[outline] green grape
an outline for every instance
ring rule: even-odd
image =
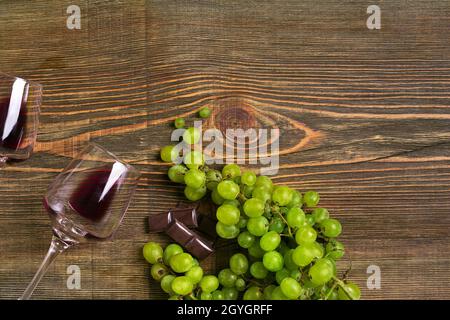
[[[211,300],[213,299],[213,295],[210,293],[202,292],[200,295],[200,300]]]
[[[163,253],[163,249],[162,248],[158,243],[153,242],[149,242],[144,245],[143,250],[143,255],[147,262],[151,263],[149,264],[154,264],[158,262],[162,262]]]
[[[260,241],[254,241],[254,242],[248,249],[249,255],[255,258],[259,258],[258,259],[263,257],[265,253],[265,251],[260,247],[259,242]]]
[[[211,198],[213,202],[217,205],[220,205],[224,203],[225,199],[222,198],[219,194],[217,190],[217,188],[214,188],[211,194]]]
[[[246,283],[244,279],[242,278],[238,278],[235,283],[235,286],[238,291],[244,291],[246,287]]]
[[[173,281],[175,278],[175,276],[169,274],[169,275],[164,276],[161,280],[161,282],[160,284],[163,291],[170,295],[173,295],[174,292],[173,291],[171,285]]]
[[[297,265],[301,267],[305,267],[307,265],[311,263],[314,258],[314,246],[311,244],[306,244],[296,247],[292,253],[292,261]]]
[[[293,258],[292,260],[292,255],[294,251],[294,249],[289,249],[284,255],[284,263],[286,268],[291,271],[294,270],[298,270],[298,265],[294,263]]]
[[[190,127],[186,129],[183,135],[183,140],[186,144],[190,145],[198,143],[201,138],[201,134],[199,129],[194,127]]]
[[[202,187],[205,184],[206,180],[206,176],[204,172],[197,169],[189,169],[191,170],[187,171],[184,177],[185,184],[190,187],[194,189],[198,189]]]
[[[232,179],[236,177],[241,176],[241,171],[240,167],[236,164],[228,164],[224,166],[222,170],[222,175],[224,179]]]
[[[303,197],[303,201],[306,205],[308,207],[315,207],[319,203],[320,197],[318,193],[314,191],[307,191],[304,195]]]
[[[344,286],[340,286],[338,290],[338,296],[339,300],[359,300],[361,296],[361,293],[359,287],[355,284],[351,282],[347,282]]]
[[[266,300],[271,300],[272,294],[274,290],[277,287],[274,285],[267,285],[269,286],[265,287],[263,292],[264,294],[263,299]]]
[[[184,128],[185,124],[185,119],[183,118],[176,118],[174,122],[174,124],[175,128],[179,129]]]
[[[272,291],[271,298],[273,300],[289,300],[289,299],[283,292],[280,286],[278,286]]]
[[[254,278],[259,279],[263,279],[267,277],[268,273],[268,271],[264,265],[263,262],[257,261],[258,262],[254,262],[250,267],[250,273]]]
[[[242,183],[248,186],[253,186],[256,182],[256,180],[257,178],[255,173],[251,171],[247,171],[242,174],[241,179]]]
[[[163,260],[166,265],[169,265],[170,260],[172,256],[184,252],[183,248],[179,245],[174,243],[170,244],[165,248],[163,255]]]
[[[168,269],[164,264],[160,263],[155,263],[157,264],[152,265],[151,270],[151,275],[154,280],[159,281],[165,276],[169,274],[169,270]]]
[[[207,107],[203,107],[199,112],[199,116],[202,118],[208,118],[211,114],[211,110]]]
[[[295,190],[292,193],[292,197],[291,201],[287,206],[288,208],[301,207],[302,201],[302,197],[301,193]]]
[[[297,269],[295,270],[290,271],[290,277],[294,279],[299,282],[300,282],[300,281],[302,277],[302,273]]]
[[[222,292],[224,296],[224,300],[237,300],[239,293],[237,289],[233,287],[222,288]]]
[[[304,244],[311,243],[315,242],[315,241],[317,237],[317,233],[312,227],[308,226],[304,227],[302,227],[298,229],[295,235],[295,239],[298,244]]]
[[[217,209],[216,216],[218,220],[218,221],[226,225],[236,225],[239,221],[240,213],[239,209],[232,205],[228,204],[223,204]]]
[[[194,258],[193,259],[193,266],[199,266],[199,263],[198,259]]]
[[[260,238],[260,247],[265,251],[272,251],[276,249],[279,245],[281,241],[281,237],[280,236],[277,232],[273,231],[269,231]]]
[[[278,233],[282,233],[285,227],[285,224],[281,218],[276,217],[271,220],[269,228],[269,231],[274,231]]]
[[[234,207],[239,208],[240,206],[240,202],[236,199],[232,199],[234,200],[225,200],[223,203],[223,204],[228,205],[232,205]]]
[[[173,295],[167,300],[182,300],[179,296],[175,295]]]
[[[192,268],[187,271],[185,275],[189,278],[190,278],[193,283],[196,284],[200,282],[203,276],[203,269],[199,266],[193,266]]]
[[[271,179],[269,177],[265,176],[258,176],[256,180],[255,186],[263,186],[267,188],[270,192],[273,190],[273,183]]]
[[[240,187],[241,193],[247,198],[252,198],[252,195],[253,191],[255,188],[254,186],[250,186],[243,184]]]
[[[312,215],[314,218],[315,222],[320,224],[322,221],[329,218],[329,213],[327,209],[323,208],[316,208],[312,211]]]
[[[345,253],[345,249],[344,245],[340,242],[332,238],[328,244],[327,242],[326,249],[327,256],[335,260],[338,260],[343,257],[344,253]]]
[[[289,209],[287,213],[286,218],[288,225],[292,228],[298,228],[302,226],[305,222],[305,214],[302,209],[301,209],[297,207],[293,207]]]
[[[241,215],[239,219],[239,222],[237,224],[238,228],[242,229],[246,227],[248,220],[246,217]]]
[[[337,237],[340,235],[342,231],[342,227],[339,221],[335,219],[325,219],[320,223],[321,230],[324,236],[332,238]]]
[[[235,253],[230,259],[229,263],[231,271],[232,271],[237,275],[242,275],[246,273],[249,267],[248,260],[246,256],[240,253]]]
[[[205,186],[197,189],[187,186],[186,188],[185,186],[184,193],[186,198],[191,201],[197,201],[204,197],[205,196],[207,191]]]
[[[173,291],[174,292],[179,295],[186,295],[192,292],[193,288],[193,284],[189,277],[184,276],[180,276],[173,279],[171,286]]]
[[[280,285],[281,290],[285,296],[289,298],[290,299],[298,299],[302,292],[302,290],[301,285],[294,279],[289,277],[285,277],[282,281]]]
[[[285,278],[290,276],[290,271],[285,268],[282,269],[276,272],[275,276],[277,284],[281,284],[282,280]]]
[[[172,270],[178,273],[182,273],[186,272],[193,267],[193,258],[190,254],[186,253],[180,253],[173,255],[170,259],[170,266]]]
[[[243,209],[246,215],[251,218],[262,216],[264,212],[265,205],[263,201],[257,198],[253,198],[245,201],[244,206],[243,204]]]
[[[331,280],[334,274],[333,266],[330,260],[325,258],[316,261],[314,265],[309,269],[309,274],[311,278],[311,282],[312,282],[317,285],[322,285],[326,283]]]
[[[240,247],[241,246],[243,248],[250,248],[255,242],[255,236],[254,236],[247,231],[243,231],[245,232],[240,233],[237,240]]]
[[[263,202],[267,202],[271,200],[271,194],[270,189],[264,186],[257,186],[253,189],[252,193],[252,197],[255,198],[262,200]]]
[[[210,293],[218,289],[219,285],[219,281],[217,277],[213,275],[204,275],[199,284],[200,288],[201,288],[202,292]]]
[[[262,300],[264,297],[264,295],[260,288],[256,286],[252,286],[246,290],[243,296],[243,300]]]
[[[310,214],[306,214],[305,217],[305,224],[303,225],[309,226],[307,225],[312,226],[316,225],[315,224],[315,220],[314,217]]]
[[[280,270],[283,268],[284,262],[283,256],[278,252],[276,251],[271,251],[266,253],[265,253],[263,257],[263,264],[266,269],[270,271],[275,272]]]
[[[183,159],[183,163],[190,169],[197,169],[204,164],[204,157],[202,153],[196,150],[189,152],[185,155]]]
[[[238,185],[234,182],[230,180],[223,180],[218,184],[217,189],[218,192],[221,197],[227,200],[232,200],[236,198],[239,193],[240,189]]]
[[[255,236],[261,236],[265,234],[268,231],[269,225],[268,219],[262,216],[261,216],[254,218],[250,218],[247,223],[247,230],[252,234]]]
[[[208,190],[212,191],[217,187],[218,183],[222,180],[222,176],[220,172],[217,170],[211,170],[213,169],[206,171],[206,186]]]
[[[169,179],[173,182],[180,183],[184,183],[184,177],[186,173],[188,170],[184,165],[178,164],[173,166],[168,170],[168,175]]]
[[[225,298],[223,292],[221,290],[217,290],[212,293],[212,299],[215,300],[224,300]]]
[[[176,158],[178,155],[177,151],[179,150],[172,145],[168,145],[168,146],[163,147],[160,152],[160,156],[163,161],[168,163],[173,162],[174,162]]]
[[[312,245],[313,245],[312,249],[313,251],[314,257],[319,259],[323,257],[324,255],[324,250],[323,246],[319,243],[317,242],[313,242]]]
[[[237,176],[233,178],[232,181],[236,183],[237,185],[241,185],[241,177],[239,176]]]
[[[292,194],[293,194],[292,190],[288,187],[284,186],[276,187],[272,194],[272,200],[277,204],[280,206],[285,206],[289,204],[292,199]]]
[[[237,275],[230,269],[228,268],[220,271],[218,275],[219,283],[224,287],[234,287],[235,283],[237,279]]]
[[[228,239],[232,239],[236,238],[239,234],[240,233],[240,229],[235,225],[227,225],[219,221],[216,225],[216,232],[221,238]]]

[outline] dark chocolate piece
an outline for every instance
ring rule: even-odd
[[[195,233],[191,230],[185,225],[181,222],[176,219],[174,219],[166,230],[166,234],[172,238],[174,240],[181,245],[184,246],[194,237],[195,237]]]
[[[217,236],[216,231],[216,227],[217,221],[209,216],[203,215],[199,215],[198,220],[198,231],[199,231],[210,237],[214,240]]]
[[[189,228],[194,228],[198,227],[197,212],[195,208],[177,208],[173,209],[170,209],[169,212],[154,215],[150,215],[148,219],[149,229],[149,233],[160,232],[165,231],[173,220],[173,219],[177,219]]]
[[[167,213],[163,213],[154,215],[150,215],[148,219],[149,231],[150,233],[157,232],[161,232],[166,230],[168,226],[172,221],[173,220],[172,216],[169,212]]]
[[[196,228],[198,227],[197,214],[196,208],[174,208],[169,210],[169,213],[172,213],[173,217],[181,222],[185,225],[190,228]]]
[[[208,257],[214,251],[212,243],[201,237],[201,236],[198,235],[194,237],[185,245],[186,250],[190,252],[193,255],[200,260],[202,260]]]
[[[174,219],[170,224],[165,233],[189,252],[200,260],[205,258],[211,254],[214,250],[211,242],[205,239],[195,232],[191,230],[185,225],[181,222],[176,219]]]

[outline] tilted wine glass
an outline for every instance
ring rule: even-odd
[[[18,77],[10,76],[0,72],[0,167],[4,166],[8,160],[25,160],[31,156],[37,136],[38,119],[42,98],[42,85]]]
[[[77,244],[96,240],[109,239],[118,228],[127,210],[137,185],[140,174],[136,169],[122,161],[99,145],[91,143],[60,173],[49,187],[44,199],[44,206],[48,212],[52,223],[53,237],[47,254],[37,272],[20,299],[29,299],[34,290],[50,265],[58,254]]]

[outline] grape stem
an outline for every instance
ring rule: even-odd
[[[338,283],[336,281],[331,288],[327,293],[324,298],[324,300],[328,300],[329,297],[336,287],[337,287]]]
[[[345,287],[345,283],[341,280],[335,277],[332,278],[334,279],[336,283],[335,284],[339,285],[350,300],[354,300],[351,295],[350,295]]]
[[[290,226],[289,226],[287,221],[284,217],[281,212],[277,212],[277,213],[279,216],[281,218],[288,228],[289,237],[293,238],[292,230],[291,230]]]

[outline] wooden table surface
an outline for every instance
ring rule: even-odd
[[[344,223],[343,239],[353,266],[351,276],[362,288],[364,299],[450,298],[450,82],[450,1],[375,1],[260,0],[182,1],[167,0],[105,1],[76,0],[81,9],[81,31],[66,28],[67,8],[73,1],[51,0],[47,1],[1,0],[0,5],[0,70],[40,82],[45,87],[36,153],[26,162],[10,164],[0,172],[0,298],[13,299],[18,297],[36,270],[47,249],[51,234],[49,220],[40,202],[49,183],[88,140],[98,142],[139,168],[143,174],[135,199],[114,241],[87,245],[73,249],[60,256],[39,285],[33,298],[46,299],[152,299],[165,297],[155,283],[148,281],[148,267],[140,255],[142,245],[151,239],[164,243],[169,240],[163,236],[151,236],[146,232],[145,217],[173,206],[182,198],[182,189],[168,182],[165,166],[158,159],[159,147],[170,142],[171,122],[180,115],[194,121],[196,111],[203,106],[211,106],[215,116],[207,124],[211,127],[277,127],[281,128],[280,149],[280,169],[274,180],[304,191],[313,188],[321,193],[323,205]],[[367,6],[376,3],[381,7],[381,30],[367,30]],[[381,290],[366,289],[367,268],[370,264],[381,267]],[[66,286],[68,265],[78,265],[81,270],[81,290],[69,290]],[[212,266],[217,262],[214,256],[205,263]]]

